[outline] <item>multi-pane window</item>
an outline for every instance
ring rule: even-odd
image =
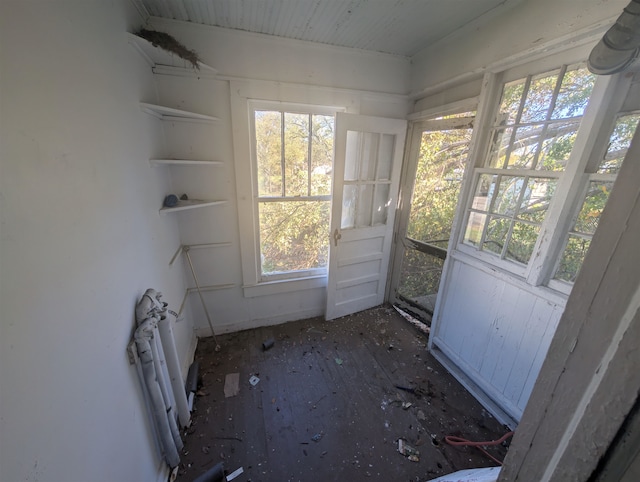
[[[589,175],[588,180],[582,192],[582,201],[579,210],[566,239],[563,251],[554,275],[554,279],[569,282],[574,281],[581,267],[604,208],[611,192],[616,177],[630,144],[640,118],[640,113],[621,114],[617,118],[605,153]]]
[[[473,197],[467,212],[463,243],[494,257],[524,266],[529,263],[543,222],[550,204],[556,193],[558,182],[568,162],[582,118],[594,85],[595,77],[582,66],[575,65],[516,80],[505,84],[491,131],[490,144],[484,165],[476,170],[476,182]]]
[[[395,141],[395,135],[366,132],[347,131],[346,156],[343,189],[343,203],[341,223],[341,229],[359,228],[386,224],[389,206],[391,179],[391,171]]]
[[[256,200],[258,209],[260,268],[262,277],[294,276],[307,274],[326,269],[328,257],[328,243],[333,157],[334,115],[307,112],[292,112],[281,110],[257,110],[253,110],[254,149],[257,172]]]

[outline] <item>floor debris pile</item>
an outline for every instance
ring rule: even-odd
[[[391,480],[425,481],[460,470],[496,465],[472,447],[448,445],[444,438],[449,435],[475,440],[496,440],[508,431],[494,419],[438,363],[426,350],[427,338],[390,307],[380,307],[330,322],[314,319],[219,336],[221,351],[215,352],[216,342],[208,339],[200,339],[196,355],[201,371],[191,426],[185,434],[185,447],[177,482],[193,481],[220,462],[231,468],[241,467],[243,472],[234,475],[236,481]],[[501,460],[506,454],[506,446],[491,446],[492,453]]]

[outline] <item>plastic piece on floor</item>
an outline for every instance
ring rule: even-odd
[[[227,476],[225,480],[230,481],[234,479],[238,476],[243,473],[243,467],[241,467],[239,468]]]
[[[224,389],[224,393],[226,398],[232,397],[238,395],[239,391],[239,379],[240,373],[231,373],[226,375],[225,380]]]
[[[432,479],[428,482],[497,482],[501,467],[490,467],[488,468],[483,468],[462,470],[454,473],[439,477],[435,479]]]
[[[260,378],[255,375],[252,375],[249,380],[249,382],[252,386],[256,386],[260,381]]]
[[[263,351],[267,351],[268,350],[274,346],[275,340],[272,338],[270,338],[265,341],[262,344]]]

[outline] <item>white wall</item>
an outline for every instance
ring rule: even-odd
[[[185,287],[182,270],[167,265],[179,242],[176,219],[157,215],[170,180],[165,170],[149,168],[148,159],[163,141],[158,122],[140,111],[138,101],[154,99],[155,90],[150,69],[128,43],[125,34],[142,20],[127,0],[110,1],[4,1],[0,3],[1,92],[0,285],[0,481],[65,480],[69,481],[158,480],[162,465],[153,437],[136,372],[128,363],[126,349],[134,327],[133,311],[138,298],[149,286],[163,291],[172,308],[178,309]],[[186,363],[194,344],[192,323],[187,320],[175,324],[178,350]]]
[[[486,69],[496,64],[501,64],[528,51],[544,56],[547,45],[563,39],[566,47],[581,43],[584,33],[594,30],[605,31],[629,2],[624,0],[523,0],[510,9],[481,23],[471,25],[424,49],[412,58],[411,84],[410,89],[413,97],[418,98],[424,93],[432,94],[440,86],[467,82],[471,79],[480,77]]]
[[[351,49],[340,48],[155,18],[150,18],[152,28],[170,33],[181,42],[198,53],[204,62],[218,70],[217,79],[182,79],[163,76],[159,81],[159,96],[168,106],[195,110],[219,117],[221,121],[203,130],[186,126],[176,126],[167,137],[167,144],[193,150],[195,156],[222,160],[226,164],[218,168],[172,168],[172,188],[179,194],[186,191],[189,195],[229,200],[227,205],[178,213],[181,237],[183,244],[228,243],[221,247],[192,250],[191,254],[201,286],[231,285],[233,287],[203,292],[217,334],[320,315],[325,311],[326,288],[322,285],[295,291],[275,290],[259,297],[244,291],[240,242],[248,242],[251,223],[240,223],[252,197],[243,193],[238,205],[237,187],[249,178],[249,139],[247,99],[274,100],[343,107],[349,112],[400,118],[406,117],[409,105],[407,96],[410,64],[406,58]],[[199,334],[210,335],[210,330],[197,294],[192,293],[190,302]],[[193,287],[192,275],[187,271],[188,284]]]

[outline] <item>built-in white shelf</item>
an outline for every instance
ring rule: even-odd
[[[213,77],[217,76],[217,70],[210,66],[198,61],[198,69],[194,68],[190,62],[182,58],[159,47],[154,46],[152,43],[143,38],[131,33],[127,33],[128,42],[133,46],[149,65],[154,73],[158,74],[182,76]]]
[[[173,121],[203,122],[208,123],[219,121],[220,119],[216,117],[204,114],[187,111],[159,105],[141,102],[140,104],[142,111],[146,113],[162,120]]]
[[[225,200],[201,200],[192,199],[188,200],[179,200],[176,206],[170,207],[164,207],[159,210],[160,214],[166,214],[171,212],[175,212],[205,207],[210,206],[226,204],[228,202]]]
[[[165,165],[189,165],[212,166],[219,166],[224,164],[224,161],[210,160],[204,160],[182,159],[150,159],[149,161],[152,166]]]

